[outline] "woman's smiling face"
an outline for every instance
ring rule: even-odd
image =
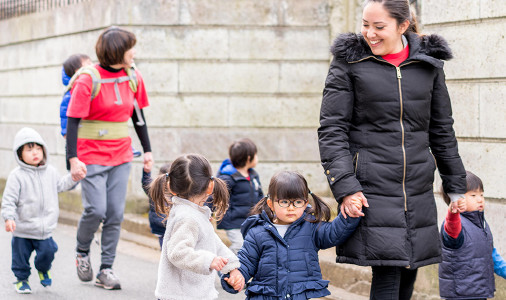
[[[370,2],[364,7],[361,33],[371,49],[374,55],[378,55],[381,56],[400,52],[403,48],[402,39],[402,35],[409,26],[409,21],[405,21],[398,25],[396,19],[392,18],[389,13],[384,7],[383,4],[376,2]]]

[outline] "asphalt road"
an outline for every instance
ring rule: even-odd
[[[75,227],[59,224],[53,236],[59,248],[54,261],[51,272],[53,280],[53,286],[45,288],[40,284],[37,273],[33,265],[34,253],[31,259],[32,273],[29,279],[32,290],[32,295],[25,295],[17,294],[13,284],[16,279],[10,269],[11,263],[11,234],[6,232],[2,226],[0,232],[0,299],[49,299],[53,300],[60,299],[92,300],[97,299],[155,299],[154,292],[156,284],[159,256],[161,252],[130,242],[120,240],[117,256],[113,268],[121,282],[122,290],[110,291],[94,286],[94,281],[86,283],[81,282],[77,277],[75,265]],[[91,249],[92,267],[96,273],[100,264],[100,248],[94,242]],[[217,281],[216,287],[220,293],[219,299],[231,300],[244,299],[244,293],[233,295],[224,292]]]

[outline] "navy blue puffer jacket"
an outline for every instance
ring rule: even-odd
[[[222,163],[218,172],[217,177],[225,181],[227,185],[230,194],[229,207],[221,222],[217,226],[218,229],[239,229],[248,216],[251,209],[263,197],[263,193],[257,172],[252,168],[248,170],[250,179],[249,180],[239,173],[235,167],[231,163],[230,159],[226,159]]]
[[[238,254],[241,264],[240,270],[246,281],[253,277],[246,290],[247,299],[305,299],[322,297],[331,294],[327,289],[328,281],[322,279],[318,256],[318,251],[341,244],[348,238],[358,225],[360,218],[350,218],[344,219],[341,214],[332,222],[311,223],[304,219],[313,217],[305,213],[296,221],[290,225],[285,234],[284,238],[280,236],[277,230],[265,212],[250,217],[242,224],[241,231],[245,239],[243,246]]]

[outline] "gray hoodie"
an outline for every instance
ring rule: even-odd
[[[59,212],[58,193],[72,188],[77,183],[72,180],[70,173],[60,178],[57,169],[48,164],[49,156],[46,145],[40,134],[30,128],[22,128],[16,135],[14,141],[13,150],[15,159],[19,165],[9,174],[3,194],[1,210],[2,217],[6,220],[14,220],[16,223],[16,228],[13,235],[18,237],[42,240],[50,237],[57,224]],[[43,146],[45,160],[44,164],[36,167],[27,164],[20,160],[16,152],[20,147],[29,142],[33,142]]]

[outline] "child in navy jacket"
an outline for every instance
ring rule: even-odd
[[[240,229],[241,225],[249,215],[250,211],[263,197],[263,193],[258,173],[254,169],[258,161],[256,145],[250,139],[244,138],[231,144],[229,148],[229,158],[223,161],[217,174],[217,177],[225,181],[230,195],[229,208],[226,213],[221,222],[217,224],[217,229],[224,229],[231,244],[229,247],[236,255],[243,243],[243,238]]]
[[[241,274],[224,275],[222,279],[222,287],[232,294],[238,290],[243,282],[247,282],[253,277],[246,289],[247,299],[288,299],[297,300],[324,297],[330,294],[327,288],[329,281],[322,279],[318,256],[318,251],[341,244],[351,235],[358,225],[360,218],[345,218],[340,214],[331,222],[327,222],[330,218],[330,209],[319,197],[311,193],[303,176],[295,172],[283,171],[274,175],[269,186],[269,194],[258,203],[252,211],[253,215],[243,223],[241,230],[245,238],[244,244],[238,253],[241,266],[239,270]],[[308,197],[310,193],[314,202],[314,207],[308,205]],[[356,206],[361,210],[360,202]]]
[[[453,212],[449,209],[441,230],[441,235],[443,243],[443,261],[439,266],[439,278],[440,296],[444,299],[485,299],[494,297],[495,287],[494,272],[506,279],[506,264],[493,246],[493,238],[488,224],[485,220],[483,212],[484,208],[483,185],[481,179],[467,170],[466,175],[467,191],[463,199],[459,199],[458,203],[459,211]],[[450,205],[450,197],[443,192],[443,197],[446,203]]]

